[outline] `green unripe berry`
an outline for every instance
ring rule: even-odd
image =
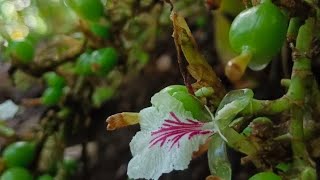
[[[7,167],[26,167],[30,165],[34,159],[35,155],[35,146],[33,143],[24,141],[18,141],[20,142],[15,142],[6,147],[2,155],[5,163]]]
[[[280,50],[284,42],[286,36],[287,26],[287,19],[280,9],[271,2],[271,0],[264,0],[258,5],[248,9],[240,13],[234,20],[231,26],[229,34],[229,38],[231,46],[235,51],[242,54],[244,53],[248,53],[252,54],[251,60],[248,65],[251,69],[256,70],[262,69],[270,62],[272,57],[276,55]]]
[[[34,55],[35,51],[33,45],[30,41],[26,40],[22,40],[24,41],[13,41],[9,42],[9,51],[12,56],[20,62],[24,64],[26,64],[32,62]]]
[[[77,60],[75,70],[77,74],[84,75],[92,75],[93,73],[91,67],[91,54],[90,54],[86,52],[81,55],[80,56]]]
[[[102,2],[99,0],[68,0],[67,2],[75,11],[79,16],[87,20],[94,21],[98,21],[104,14],[104,8]]]
[[[55,105],[59,102],[61,97],[62,97],[63,93],[63,89],[61,88],[56,88],[50,87],[46,89],[43,94],[41,98],[41,102],[45,105],[50,106]]]
[[[102,25],[98,23],[91,23],[89,26],[90,31],[95,35],[101,38],[108,39],[111,37],[110,31],[110,27],[106,25]]]
[[[85,53],[81,55],[77,61],[76,67],[76,71],[78,74],[85,75],[90,75],[94,74],[99,75],[105,75],[114,68],[117,63],[118,59],[118,55],[117,51],[113,48],[111,47],[107,47],[109,48],[104,48],[96,50],[89,54],[90,53]]]
[[[19,167],[13,167],[15,168],[11,168],[7,170],[1,175],[0,180],[33,180],[33,178],[30,172],[26,169]]]
[[[54,72],[49,72],[44,75],[44,78],[47,83],[49,87],[58,88],[63,88],[65,85],[65,81],[63,77],[59,75]]]
[[[118,55],[117,51],[113,48],[111,47],[107,47],[109,48],[105,48],[94,51],[91,56],[92,56],[92,63],[91,67],[93,72],[99,75],[104,75],[108,73],[110,71],[116,66],[118,59]]]

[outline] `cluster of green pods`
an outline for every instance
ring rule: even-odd
[[[33,161],[35,157],[36,151],[35,144],[31,142],[23,141],[19,141],[11,144],[5,148],[2,154],[2,158],[7,169],[1,174],[0,180],[33,180],[33,176],[27,168],[30,166]]]
[[[37,152],[35,143],[27,141],[18,141],[9,145],[3,150],[2,154],[2,158],[4,165],[6,169],[1,173],[0,180],[35,180],[33,179],[42,180],[52,180],[55,178],[51,174],[47,173],[41,174],[35,179],[34,176],[28,169],[33,163],[36,159],[36,154]],[[73,159],[65,158],[62,163],[63,168],[69,173],[73,174],[77,167],[77,162]]]

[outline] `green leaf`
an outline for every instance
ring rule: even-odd
[[[208,151],[208,162],[210,171],[212,175],[215,175],[220,177],[221,179],[226,180],[231,180],[232,175],[232,171],[230,161],[229,163],[228,155],[226,149],[226,144],[221,137],[217,134],[216,134],[212,137]]]
[[[253,93],[252,90],[248,89],[240,89],[242,90],[237,90],[231,91],[224,97],[220,103],[216,112],[216,115],[215,122],[220,131],[226,128],[236,116],[236,115],[244,109],[251,101],[253,97]]]
[[[216,114],[217,114],[219,110],[221,110],[225,105],[237,100],[238,101],[242,102],[242,104],[248,105],[249,101],[250,102],[254,95],[252,90],[250,89],[238,89],[240,90],[235,90],[231,91],[226,95],[225,96],[222,101],[221,101]],[[239,107],[240,109],[244,109],[246,107]]]
[[[248,155],[252,155],[256,153],[256,147],[242,135],[237,132],[232,128],[229,127],[229,125],[234,119],[237,115],[240,112],[249,105],[253,97],[253,92],[249,89],[242,89],[240,90],[235,90],[228,93],[223,99],[220,104],[216,113],[216,116],[214,120],[215,127],[221,138],[225,140],[228,144],[230,146],[235,149]]]

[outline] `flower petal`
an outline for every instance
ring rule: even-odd
[[[161,92],[154,95],[151,100],[152,106],[139,111],[141,131],[136,134],[130,143],[130,147],[133,157],[130,161],[128,167],[128,177],[133,178],[157,179],[164,173],[168,173],[174,170],[182,170],[187,168],[192,158],[192,154],[199,149],[199,146],[205,143],[209,136],[213,135],[213,123],[206,123],[195,120],[192,118],[192,114],[184,109],[182,103],[165,92]]]
[[[168,173],[174,170],[182,170],[187,168],[192,158],[192,154],[199,149],[199,146],[205,143],[207,138],[212,134],[208,134],[210,133],[204,135],[194,136],[190,139],[186,136],[183,136],[179,141],[179,146],[173,146],[169,143],[165,144],[162,146],[154,146],[150,147],[149,143],[152,139],[151,133],[145,131],[141,131],[136,134],[132,140],[130,146],[132,153],[134,157],[130,161],[128,167],[128,177],[136,179],[140,178],[151,179],[157,179],[164,173]]]
[[[183,107],[182,103],[171,96],[168,93],[162,92],[158,93],[156,93],[151,99],[152,106],[141,110],[139,114],[140,114],[140,122],[141,130],[146,130],[151,131],[160,128],[165,120],[168,116],[170,112],[174,112],[177,114],[184,120],[188,118],[192,118],[192,116],[191,112],[185,110]]]

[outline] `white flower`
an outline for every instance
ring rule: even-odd
[[[163,91],[154,95],[151,100],[152,106],[144,109],[140,111],[140,124],[141,130],[135,135],[130,143],[130,147],[133,157],[130,161],[128,167],[128,177],[136,179],[140,178],[151,179],[157,179],[164,173],[168,173],[174,170],[182,170],[187,168],[192,158],[192,153],[198,150],[200,145],[204,144],[209,137],[214,133],[214,126],[212,122],[208,123],[201,122],[193,118],[190,112],[184,109],[182,103]]]

